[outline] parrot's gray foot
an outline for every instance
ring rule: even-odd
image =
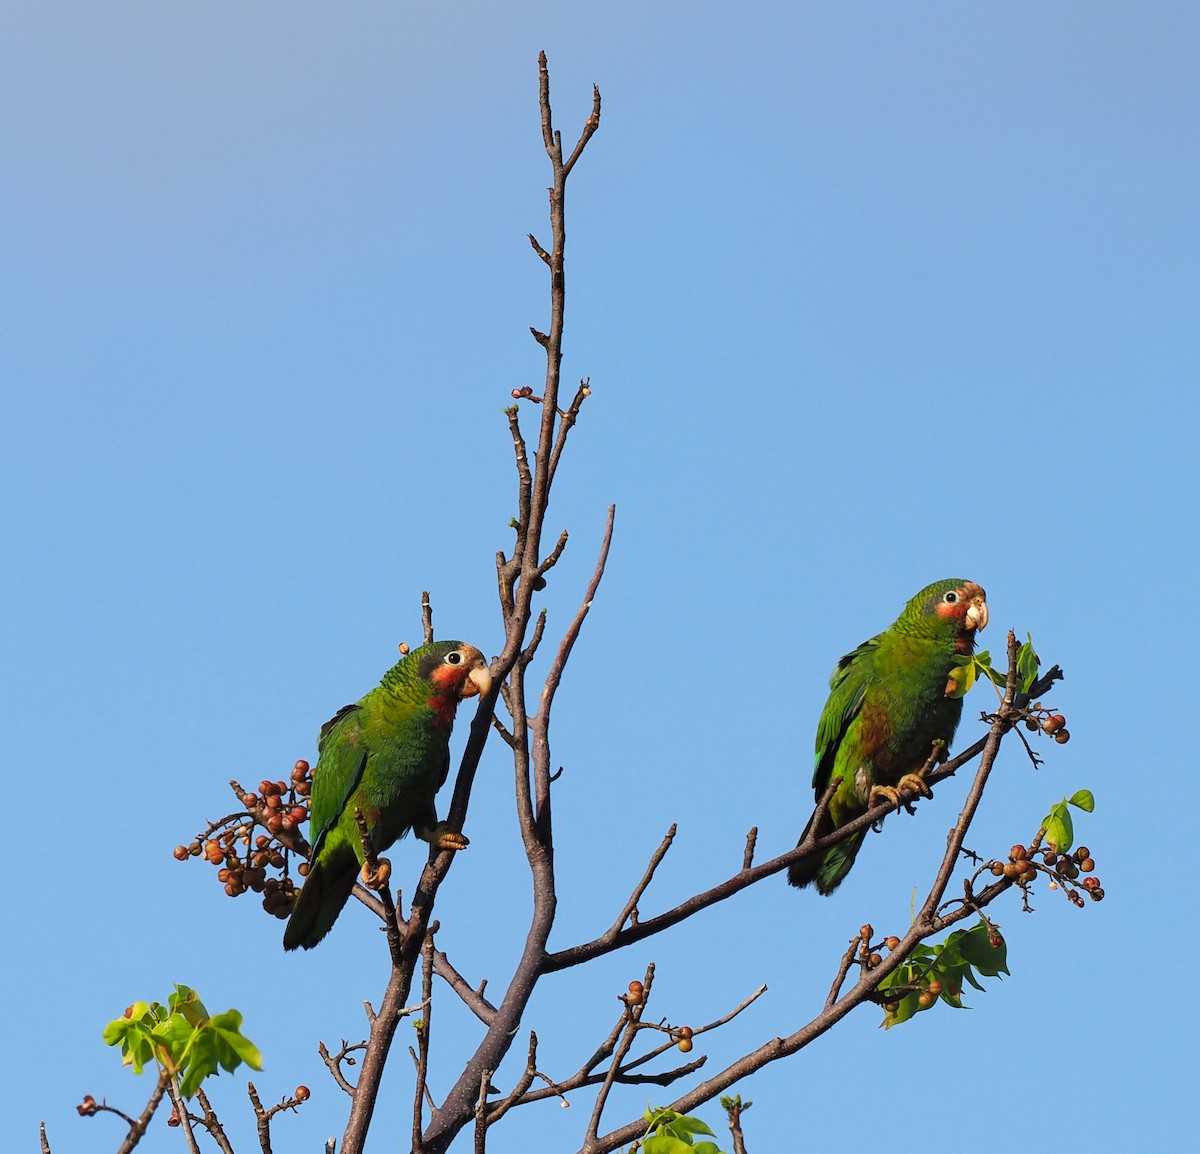
[[[367,888],[378,892],[386,888],[389,881],[392,868],[389,860],[385,858],[378,858],[378,869],[373,870],[369,864],[364,862],[361,871],[362,882]]]
[[[434,827],[426,827],[413,830],[417,837],[427,842],[436,849],[458,851],[466,848],[469,844],[469,839],[460,833],[449,829],[445,823],[438,822]]]

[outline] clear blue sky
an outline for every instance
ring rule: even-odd
[[[832,665],[934,578],[968,576],[988,588],[993,650],[1013,626],[1069,674],[1055,698],[1075,735],[1038,774],[1011,749],[970,845],[993,854],[1030,835],[1050,803],[1085,785],[1099,804],[1082,828],[1109,898],[1080,912],[1040,886],[1034,916],[1000,908],[1014,974],[997,988],[884,1035],[871,1011],[742,1086],[750,1150],[944,1147],[974,1129],[986,1150],[1061,1139],[1090,1152],[1185,1145],[1192,1135],[1196,1010],[1167,961],[1195,953],[1188,874],[1194,752],[1181,655],[1194,651],[1197,506],[1200,12],[1193,4],[719,4],[63,3],[8,6],[0,18],[0,371],[4,382],[2,712],[8,805],[2,961],[7,1056],[0,1086],[0,1146],[31,1150],[45,1118],[56,1154],[116,1149],[119,1123],[74,1115],[85,1092],[136,1112],[149,1092],[100,1041],[101,1026],[130,1002],[190,982],[215,1010],[237,1005],[267,1061],[257,1086],[271,1100],[304,1081],[315,1093],[300,1117],[276,1123],[276,1149],[315,1150],[345,1116],[314,1047],[363,1034],[361,1002],[382,990],[384,955],[365,914],[353,910],[315,953],[284,957],[278,923],[221,893],[208,866],[172,862],[169,849],[229,807],[226,780],[282,776],[331,713],[375,684],[401,641],[419,638],[419,590],[432,590],[439,632],[499,651],[493,560],[515,506],[503,405],[543,370],[527,326],[546,322],[544,273],[524,234],[547,235],[535,54],[549,52],[558,122],[572,136],[602,87],[604,122],[571,186],[566,377],[594,383],[550,517],[573,541],[544,598],[557,628],[576,606],[610,500],[619,506],[610,571],[562,689],[555,746],[561,919],[552,943],[563,947],[607,927],[669,822],[681,833],[644,913],[727,875],[754,823],[764,854],[792,845],[808,813],[812,736]],[[834,899],[766,883],[667,939],[546,982],[529,1014],[550,1076],[569,1074],[609,1026],[626,982],[657,962],[656,1011],[675,1022],[713,1019],[765,981],[770,992],[733,1026],[704,1040],[711,1069],[812,1016],[858,924],[903,932],[914,888],[931,872],[966,786],[959,780],[872,841]],[[524,936],[527,893],[504,756],[486,752],[461,858],[443,895],[441,944],[469,977],[500,983]],[[575,1150],[589,1106],[532,1108],[495,1133],[492,1150]],[[474,1034],[443,989],[431,1089],[449,1087],[456,1045]],[[388,1150],[408,1132],[407,1056],[401,1048],[374,1146]],[[239,1076],[214,1091],[243,1151],[253,1142]],[[407,842],[392,857],[408,889],[422,855]],[[970,697],[959,744],[977,737],[981,689]],[[183,1149],[159,1121],[144,1150]],[[645,1106],[639,1090],[619,1100],[614,1123]]]

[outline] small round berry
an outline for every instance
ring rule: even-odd
[[[1095,889],[1100,887],[1100,883],[1098,878],[1094,876],[1088,876],[1083,879],[1082,884],[1086,889]]]
[[[1004,874],[1005,868],[1004,864],[997,861],[992,863],[990,867],[990,872],[995,876],[1000,876]]]
[[[179,861],[184,861],[189,857],[188,848],[182,845],[177,845],[172,852],[173,857]]]
[[[939,979],[935,978],[928,983],[928,992],[936,996],[940,995],[943,990],[943,984]]]
[[[694,1030],[689,1026],[680,1026],[676,1031],[676,1036],[681,1039],[691,1039],[694,1035]]]
[[[1105,895],[1105,892],[1102,887],[1098,886],[1088,891],[1091,898],[1096,901],[1102,901]]]
[[[1090,857],[1085,857],[1079,864],[1080,870],[1085,873],[1089,873],[1095,869],[1095,865],[1094,860]]]
[[[869,941],[873,935],[873,928],[869,923],[861,925],[859,932],[860,939],[864,941]]]
[[[294,1095],[296,1101],[303,1102],[309,1099],[311,1095],[311,1093],[308,1087],[304,1085],[301,1085],[296,1088]]]
[[[1020,861],[1028,858],[1028,852],[1025,846],[1017,844],[1013,846],[1010,851],[1010,857],[1015,861]]]
[[[1074,852],[1074,857],[1077,862],[1080,863],[1091,856],[1090,850],[1085,846],[1079,846]]]
[[[640,1004],[644,1001],[645,992],[643,983],[635,979],[628,984],[628,1002],[635,1005]]]
[[[918,1004],[921,1009],[928,1009],[936,1003],[937,997],[929,991],[923,991],[918,997]]]
[[[1054,738],[1055,741],[1060,744],[1066,744],[1070,739],[1070,732],[1066,729],[1060,729],[1055,733]]]
[[[890,951],[895,950],[899,945],[901,939],[894,935],[890,935],[885,939],[884,944]]]
[[[693,1048],[694,1044],[691,1038],[681,1038],[677,1044],[679,1051],[683,1053],[689,1053]]]

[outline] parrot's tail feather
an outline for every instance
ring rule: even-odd
[[[285,950],[293,950],[299,947],[310,949],[319,943],[332,927],[352,892],[358,873],[358,863],[352,852],[311,863],[309,872],[300,891],[284,933],[283,944]]]
[[[824,895],[832,894],[849,872],[866,835],[865,830],[847,838],[819,854],[814,854],[790,865],[787,875],[789,884],[798,888],[803,888],[815,882],[818,892]],[[811,816],[798,843],[802,843],[809,834],[813,819]],[[817,836],[824,836],[833,829],[822,829]]]

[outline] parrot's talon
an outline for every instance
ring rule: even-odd
[[[361,876],[363,883],[367,888],[377,892],[381,891],[387,887],[392,870],[390,861],[385,858],[377,858],[377,868],[373,870],[369,863],[364,862],[361,871]]]
[[[893,806],[898,808],[901,800],[898,788],[890,786],[878,784],[872,786],[868,798],[868,809],[872,808],[884,801]]]
[[[932,790],[925,780],[923,772],[916,772],[903,775],[897,784],[900,789],[927,798],[933,798]]]
[[[417,837],[431,845],[434,849],[458,851],[467,848],[470,843],[466,836],[449,828],[445,823],[439,822],[436,826],[413,830]]]

